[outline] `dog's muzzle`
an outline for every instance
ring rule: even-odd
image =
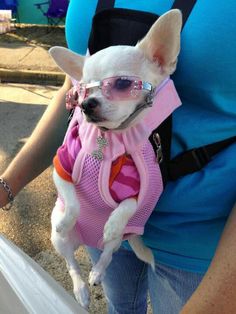
[[[87,121],[91,122],[96,123],[104,121],[104,119],[99,116],[99,112],[101,105],[99,101],[96,98],[92,97],[90,98],[88,98],[83,101],[80,106],[82,111],[86,116],[87,117]]]
[[[99,101],[96,98],[92,97],[90,98],[88,98],[84,100],[81,104],[81,109],[85,114],[89,114],[88,115],[93,113],[100,105]]]

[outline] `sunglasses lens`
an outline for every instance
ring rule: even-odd
[[[140,92],[142,88],[142,83],[135,77],[111,77],[113,78],[104,79],[103,81],[102,88],[102,92],[105,97],[111,100],[125,100],[137,98],[140,94]]]
[[[116,79],[114,83],[114,87],[112,87],[118,91],[122,92],[126,92],[128,89],[129,91],[132,86],[133,82],[133,81],[127,78],[120,78]]]

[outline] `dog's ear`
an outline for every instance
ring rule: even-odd
[[[136,46],[140,49],[142,49],[146,56],[152,61],[158,63],[164,73],[169,75],[173,73],[176,67],[177,59],[180,49],[180,36],[182,24],[182,16],[181,11],[174,9],[169,11],[160,17],[153,25],[147,34]]]
[[[62,70],[63,71],[71,77],[77,80],[80,80],[82,76],[82,72],[84,61],[85,58],[82,56],[73,52],[66,48],[62,47],[55,46],[50,49],[49,52],[52,57],[56,63]]]

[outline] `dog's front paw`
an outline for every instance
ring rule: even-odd
[[[88,289],[85,283],[84,282],[76,288],[74,290],[74,295],[78,303],[80,303],[81,306],[87,310],[89,306],[90,302],[90,294]]]
[[[125,227],[123,224],[119,223],[117,223],[117,220],[112,217],[110,217],[110,218],[107,222],[104,227],[103,239],[104,243],[106,243],[116,239],[122,238],[123,232]]]
[[[89,275],[89,282],[90,286],[92,286],[99,285],[103,279],[105,274],[106,273],[102,273],[94,267],[93,267]]]

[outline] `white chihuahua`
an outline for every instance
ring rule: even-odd
[[[143,39],[135,46],[115,46],[104,49],[89,57],[83,57],[62,47],[52,47],[49,52],[59,67],[73,79],[75,84],[69,95],[69,100],[75,101],[77,105],[63,144],[59,149],[54,161],[55,168],[53,175],[59,196],[52,214],[52,242],[58,252],[66,259],[68,270],[72,279],[76,299],[87,309],[89,302],[89,291],[81,276],[78,264],[74,257],[74,251],[82,244],[102,249],[100,259],[90,272],[89,281],[91,285],[100,283],[111,260],[113,252],[120,247],[122,240],[127,239],[135,254],[154,268],[154,259],[151,251],[142,242],[140,236],[143,232],[145,223],[149,217],[163,189],[160,169],[152,147],[148,139],[153,130],[162,122],[181,104],[173,84],[169,77],[175,70],[180,47],[180,35],[182,23],[182,17],[179,10],[171,10],[158,19]]]

